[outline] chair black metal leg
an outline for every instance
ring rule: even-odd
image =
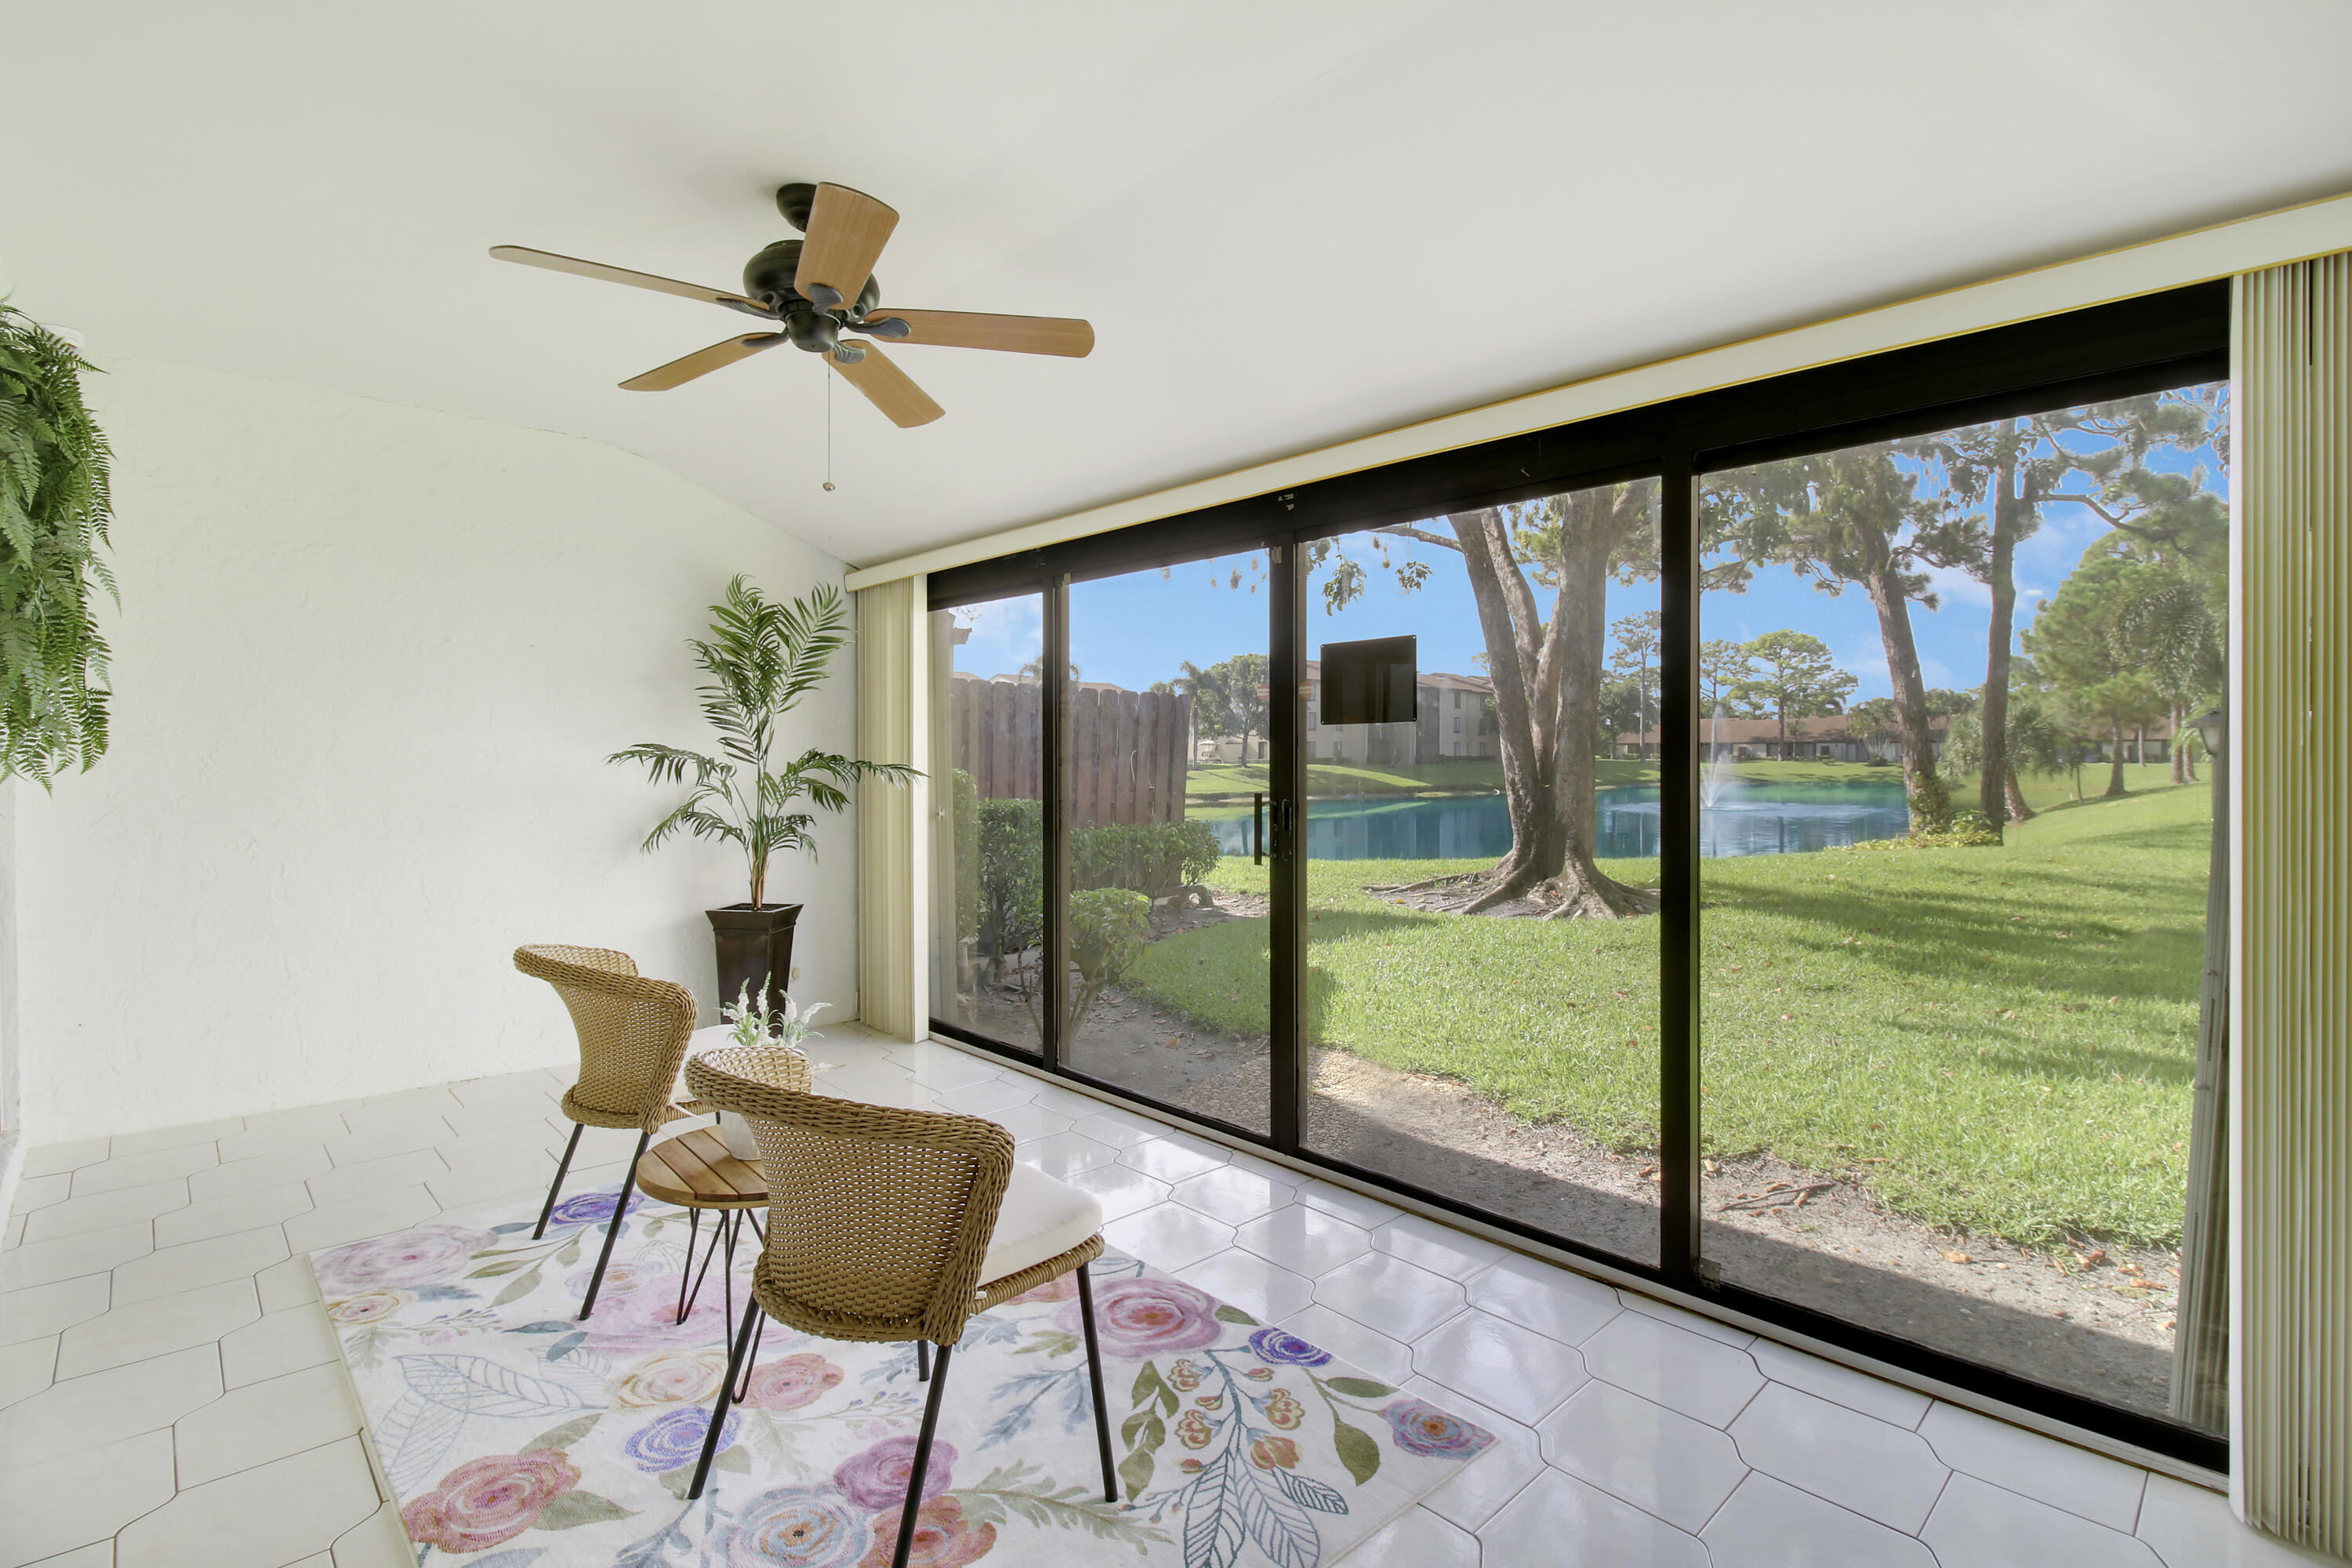
[[[570,1163],[576,1150],[585,1125],[576,1122],[549,1191],[548,1196],[533,1235],[533,1239],[542,1238]]]
[[[761,1316],[756,1299],[747,1301],[746,1314],[736,1335],[726,1374],[715,1394],[701,1453],[688,1497],[690,1501],[701,1496],[729,1408],[739,1364],[744,1356],[754,1328],[754,1320]]]
[[[912,1465],[891,1568],[907,1568],[913,1538],[947,1372],[953,1346],[940,1345]]]
[[[1107,1501],[1116,1503],[1119,1500],[1097,1337],[1093,1294],[1088,1266],[1081,1265],[1076,1272],[1084,1334]]]
[[[637,1162],[644,1154],[652,1134],[644,1131],[631,1159],[607,1228],[605,1239],[576,1321],[585,1321],[591,1314],[613,1251],[623,1226],[629,1200],[633,1193]]]
[[[927,1382],[931,1378],[931,1369],[929,1349],[929,1342],[918,1340],[918,1350],[919,1381]]]
[[[748,1398],[749,1385],[754,1372],[764,1335],[765,1314],[761,1313],[750,1352],[744,1363],[740,1382],[733,1397],[738,1404]]]
[[[699,1208],[689,1207],[689,1240],[684,1267],[681,1272],[679,1302],[674,1319],[675,1323],[682,1324],[687,1315],[689,1300],[688,1285],[695,1268],[693,1255],[698,1232]]]

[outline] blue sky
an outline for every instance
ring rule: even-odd
[[[1138,689],[1174,677],[1183,660],[1205,667],[1238,653],[1266,651],[1268,603],[1261,555],[1243,554],[1072,586],[1072,657],[1083,678]],[[1423,668],[1474,674],[1484,642],[1457,552],[1390,538],[1391,558],[1425,561],[1434,568],[1425,587],[1405,593],[1389,572],[1371,569],[1364,595],[1337,616],[1325,613],[1318,590],[1326,567],[1309,583],[1309,656],[1327,641],[1415,634]],[[1711,593],[1702,601],[1702,637],[1743,640],[1782,627],[1809,631],[1827,643],[1840,664],[1859,678],[1858,699],[1885,696],[1890,689],[1875,613],[1858,586],[1834,596],[1819,592],[1784,567],[1760,568],[1744,594]],[[1963,572],[1936,572],[1939,607],[1910,606],[1914,633],[1928,685],[1962,689],[1982,683],[1990,610],[1989,590]],[[2016,563],[2021,629],[2107,528],[2096,515],[2076,503],[2045,506],[2041,531],[2020,545]],[[1012,672],[1038,655],[1043,629],[1035,598],[1030,597],[957,610],[974,635],[958,652],[957,668],[985,675]],[[2182,472],[2202,467],[2209,488],[2225,493],[2227,481],[2213,451],[2158,452],[2150,466]],[[1609,589],[1608,614],[1612,620],[1660,603],[1654,582]],[[1371,565],[1365,535],[1344,540],[1351,554]]]

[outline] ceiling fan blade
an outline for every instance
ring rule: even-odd
[[[858,299],[899,218],[895,210],[872,197],[850,188],[827,183],[817,184],[794,280],[795,289],[824,309]]]
[[[899,427],[914,427],[942,417],[944,410],[874,344],[860,344],[861,358],[847,363],[835,353],[826,356],[835,371],[850,383]]]
[[[622,389],[635,391],[666,391],[790,340],[782,333],[752,333],[722,341],[618,384]]]
[[[879,308],[856,329],[896,342],[950,346],[1085,358],[1095,345],[1092,325],[1082,320],[887,308]],[[890,322],[904,321],[908,329],[904,334],[891,330]]]
[[[739,294],[612,266],[521,247],[502,245],[491,247],[488,254],[495,258],[665,292],[681,297],[726,306],[764,317],[770,313],[753,301]]]

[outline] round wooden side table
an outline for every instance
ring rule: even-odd
[[[762,1168],[733,1156],[717,1130],[703,1127],[655,1144],[637,1161],[636,1184],[648,1197],[686,1208],[689,1215],[689,1239],[676,1321],[682,1324],[692,1307],[713,1259],[724,1247],[723,1285],[726,1292],[727,1323],[733,1325],[732,1268],[739,1233],[746,1217],[763,1242],[756,1211],[770,1203]],[[714,1232],[697,1274],[693,1258],[701,1211],[715,1210]]]

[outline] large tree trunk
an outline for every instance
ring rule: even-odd
[[[2119,719],[2112,724],[2113,740],[2111,750],[2111,765],[2109,781],[2104,795],[2107,798],[2120,797],[2126,794],[2124,767],[2124,728]]]
[[[2016,591],[2012,568],[2016,538],[2027,503],[2017,495],[2018,466],[2016,449],[2008,446],[1997,470],[1987,578],[1991,600],[1987,669],[1982,700],[1979,809],[1998,832],[2008,809],[2010,770],[2005,742]]]
[[[1464,912],[1475,912],[1523,897],[1541,883],[1554,882],[1561,898],[1553,914],[1607,918],[1654,911],[1655,897],[1601,874],[1592,861],[1596,772],[1591,740],[1598,722],[1601,670],[1605,658],[1607,563],[1625,523],[1612,516],[1591,514],[1612,505],[1607,491],[1566,497],[1560,531],[1559,588],[1549,624],[1543,623],[1531,590],[1512,557],[1508,531],[1499,513],[1487,510],[1448,518],[1461,546],[1485,640],[1495,695],[1513,846]]]
[[[1937,770],[1918,658],[1907,612],[1908,598],[1885,539],[1874,529],[1855,530],[1866,561],[1864,582],[1875,608],[1887,659],[1899,733],[1904,748],[1904,766],[1911,830],[1916,831],[1942,824],[1950,816],[1948,794]]]

